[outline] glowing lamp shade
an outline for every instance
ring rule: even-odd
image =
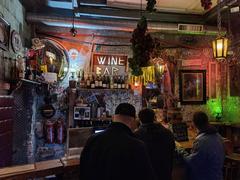
[[[164,74],[165,70],[165,64],[159,64],[157,68],[158,71],[161,75]]]
[[[214,58],[219,59],[225,59],[227,55],[228,45],[228,39],[224,37],[218,37],[220,38],[216,38],[212,43],[213,51]]]

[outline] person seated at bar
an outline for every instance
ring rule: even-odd
[[[217,132],[215,128],[210,126],[208,120],[208,116],[203,112],[196,112],[193,117],[193,125],[197,128],[198,134],[193,144],[193,147],[190,155],[185,155],[184,160],[186,161],[187,167],[188,176],[190,180],[222,180],[223,178],[222,169],[223,171],[224,158],[225,158],[223,141],[221,136]]]
[[[139,129],[135,132],[136,137],[143,141],[145,144],[147,148],[153,168],[157,176],[157,180],[171,180],[172,178],[172,172],[174,156],[175,148],[175,144],[174,137],[171,131],[167,129],[162,125],[159,123],[155,123],[156,120],[154,111],[150,109],[144,109],[139,112],[139,118],[141,125]]]
[[[104,131],[94,135],[89,138],[84,148],[80,158],[80,180],[155,180],[155,176],[151,164],[150,160],[145,147],[144,143],[135,138],[133,133],[131,129],[134,128],[136,112],[134,106],[127,103],[123,103],[118,105],[116,109],[112,124]]]

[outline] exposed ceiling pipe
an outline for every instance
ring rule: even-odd
[[[122,31],[131,32],[136,26],[138,21],[118,20],[101,19],[93,18],[82,17],[77,19],[76,20],[75,22],[76,28],[91,29],[98,30],[109,30]],[[178,31],[178,24],[174,23],[151,22],[150,22],[148,22],[148,27],[149,31],[156,32],[178,33],[179,34],[183,33],[184,34],[217,35],[217,28],[215,27],[208,26],[204,26],[205,31],[194,33],[189,31],[183,32]],[[32,13],[28,13],[26,18],[29,23],[42,23],[49,26],[67,27],[71,27],[72,19],[67,17],[52,16],[40,14]]]

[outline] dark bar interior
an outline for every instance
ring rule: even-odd
[[[240,25],[240,0],[97,0],[0,0],[0,180],[98,180],[240,180]]]

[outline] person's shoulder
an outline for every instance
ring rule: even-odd
[[[173,137],[174,136],[172,132],[161,124],[159,123],[155,125],[159,127],[159,130],[160,128],[162,132],[167,135],[171,137]]]
[[[104,137],[106,133],[105,131],[97,133],[91,135],[88,139],[87,142],[90,143],[95,141]]]
[[[137,136],[141,135],[144,131],[145,130],[141,127],[140,127],[133,133]]]
[[[129,144],[130,144],[134,146],[144,146],[144,142],[138,139],[136,133],[135,136],[129,136],[128,138]]]

